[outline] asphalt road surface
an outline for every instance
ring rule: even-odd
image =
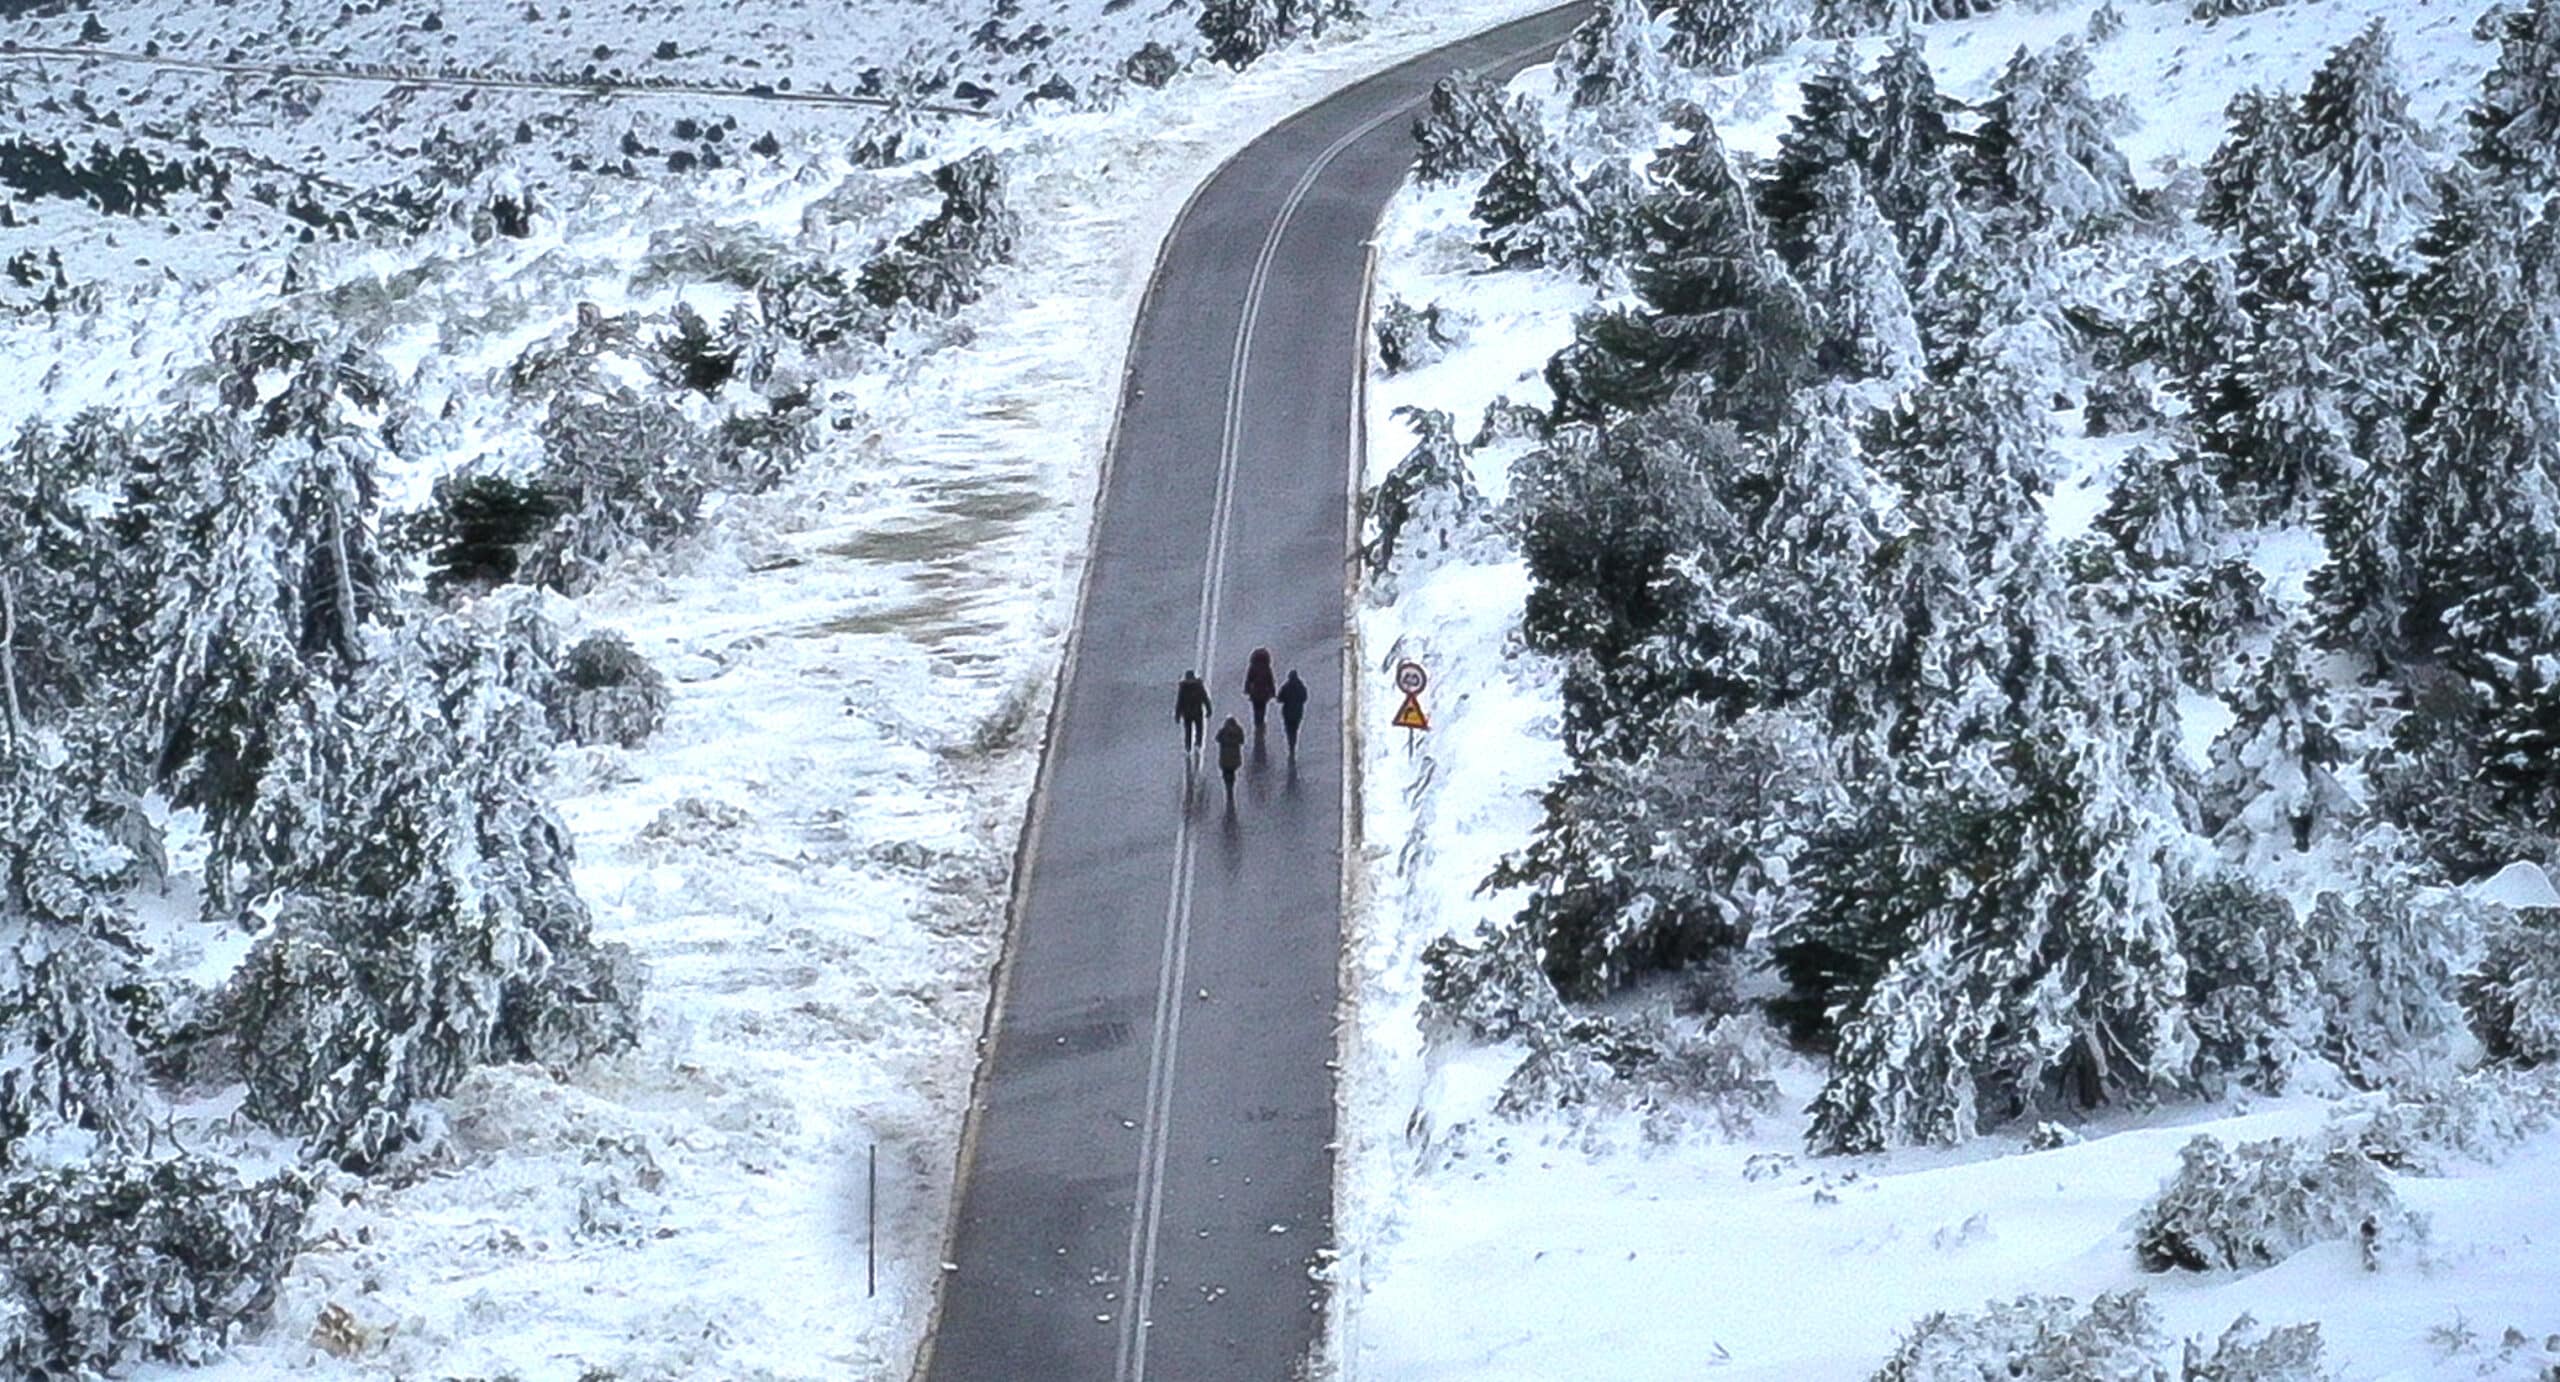
[[[1173,231],[1139,324],[1076,638],[1044,761],[990,1042],[962,1155],[960,1196],[925,1370],[936,1382],[1281,1382],[1303,1370],[1321,1327],[1320,1254],[1329,1248],[1340,917],[1347,522],[1367,239],[1414,157],[1410,120],[1434,81],[1459,67],[1502,73],[1551,55],[1579,10],[1518,22],[1393,69],[1297,115],[1263,137],[1209,181]],[[1232,812],[1224,804],[1213,748],[1188,770],[1171,710],[1176,677],[1200,669],[1223,716],[1252,720],[1241,686],[1249,651],[1263,645],[1316,691],[1293,765],[1274,708],[1266,736],[1249,741]]]

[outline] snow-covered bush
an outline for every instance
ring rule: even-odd
[[[2560,1120],[2560,1073],[2548,1068],[2528,1072],[2491,1068],[2397,1092],[2356,1134],[2358,1145],[2378,1164],[2396,1171],[2427,1175],[2451,1174],[2463,1164],[2491,1165],[2501,1161],[2516,1144]]]
[[[1021,227],[1007,203],[1004,167],[992,151],[981,149],[936,170],[932,179],[944,197],[939,212],[901,237],[892,248],[863,266],[857,286],[864,297],[882,309],[908,303],[932,315],[948,315],[979,299],[988,270],[1011,261]]]
[[[2334,1375],[2324,1364],[2325,1345],[2316,1321],[2270,1329],[2244,1313],[2225,1330],[2208,1354],[2201,1339],[2191,1338],[2185,1344],[2178,1382],[2330,1382]]]
[[[545,699],[546,716],[553,732],[566,741],[579,744],[614,744],[627,748],[639,746],[662,725],[670,697],[664,677],[618,633],[607,631],[588,636],[569,650]]]
[[[185,1156],[163,1160],[111,1160],[0,1178],[0,1373],[24,1379],[115,1376],[144,1361],[206,1363],[266,1314],[295,1251],[312,1192],[308,1182],[295,1174],[250,1184],[221,1162]]]
[[[1565,1021],[1565,1009],[1540,963],[1540,941],[1527,926],[1486,921],[1471,941],[1444,935],[1427,944],[1421,956],[1422,994],[1420,1013],[1424,1025],[1458,1032],[1479,1040],[1498,1041],[1558,1030]]]
[[[1764,1022],[1755,1014],[1730,1013],[1696,1030],[1679,1029],[1665,1035],[1658,1058],[1637,1076],[1642,1086],[1676,1113],[1700,1112],[1726,1137],[1746,1136],[1762,1119],[1778,1113],[1783,1106],[1781,1091],[1771,1072],[1775,1048]]]
[[[1151,89],[1162,89],[1181,71],[1182,59],[1162,42],[1150,40],[1123,60],[1119,69],[1122,76],[1133,84]]]
[[[1400,298],[1391,298],[1379,311],[1375,329],[1381,366],[1392,375],[1431,364],[1465,341],[1468,323],[1463,314],[1447,310],[1434,302],[1418,308]]]
[[[2315,1244],[2352,1240],[2370,1268],[2384,1250],[2425,1234],[2424,1220],[2403,1208],[2381,1168],[2353,1140],[2334,1135],[2312,1138],[2281,1138],[2229,1147],[2210,1135],[2196,1137],[2181,1150],[2181,1168],[2145,1206],[2136,1227],[2135,1254],[2146,1271],[2254,1270],[2276,1264]]]
[[[2085,1310],[2069,1297],[2026,1295],[1970,1313],[1935,1312],[1917,1321],[1871,1382],[2080,1382],[2102,1378],[2118,1382],[2167,1382],[2167,1371],[2157,1360],[2167,1343],[2158,1314],[2140,1290],[2100,1295]]]
[[[524,555],[520,569],[524,578],[576,595],[590,586],[616,558],[638,547],[654,547],[693,529],[712,486],[714,442],[673,405],[621,389],[598,397],[557,397],[540,431],[546,456],[537,484],[561,514]]]

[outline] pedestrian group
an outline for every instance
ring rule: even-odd
[[[1296,670],[1290,670],[1284,680],[1275,682],[1271,654],[1266,647],[1251,652],[1243,688],[1252,710],[1254,736],[1259,739],[1265,732],[1268,707],[1275,700],[1279,703],[1288,752],[1293,763],[1309,691]],[[1185,758],[1195,760],[1202,750],[1208,719],[1213,711],[1210,693],[1196,670],[1186,671],[1177,684],[1175,716],[1182,729]],[[1214,734],[1228,811],[1233,812],[1236,775],[1242,765],[1246,731],[1239,719],[1230,714]]]

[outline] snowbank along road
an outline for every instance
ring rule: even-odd
[[[1251,719],[1240,688],[1248,650],[1264,645],[1330,700],[1343,680],[1347,459],[1357,452],[1365,243],[1414,154],[1408,124],[1434,81],[1457,68],[1506,72],[1548,56],[1583,13],[1577,6],[1517,22],[1394,68],[1297,115],[1259,140],[1204,185],[1167,244],[1138,329],[1075,639],[1035,800],[993,1027],[963,1155],[961,1190],[936,1326],[921,1366],[932,1379],[1283,1379],[1306,1368],[1321,1317],[1318,1274],[1329,1238],[1340,929],[1342,745],[1334,706],[1317,705],[1293,764],[1276,723],[1251,742],[1230,814],[1211,763],[1187,772],[1170,706],[1175,678],[1197,667],[1225,714]]]

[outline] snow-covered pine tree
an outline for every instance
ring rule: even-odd
[[[1798,276],[1819,324],[1818,366],[1826,373],[1853,380],[1872,380],[1897,390],[1916,382],[1925,363],[1918,327],[1903,280],[1904,261],[1893,231],[1870,196],[1856,163],[1843,163],[1826,172],[1815,188],[1815,204],[1806,227],[1809,251]]]
[[[1814,221],[1821,208],[1821,182],[1832,169],[1863,166],[1872,158],[1878,116],[1858,67],[1855,49],[1845,41],[1834,48],[1821,67],[1807,76],[1802,85],[1802,103],[1772,160],[1754,186],[1755,200],[1769,241],[1791,268],[1804,269],[1813,249]]]
[[[2480,100],[2467,117],[2474,136],[2466,157],[2473,165],[2529,188],[2549,188],[2560,183],[2560,0],[2527,0],[2521,5],[2491,12],[2489,21],[2499,45],[2499,60],[2484,80]]]
[[[1280,39],[1280,18],[1277,0],[1203,0],[1196,25],[1211,59],[1239,72],[1245,69],[1268,52]]]
[[[1480,187],[1471,215],[1482,228],[1476,246],[1497,267],[1566,266],[1575,263],[1584,238],[1588,213],[1575,174],[1560,144],[1522,108],[1521,117],[1499,132],[1503,157]]]
[[[139,1134],[145,1077],[134,1031],[142,1023],[135,1008],[145,990],[138,928],[120,900],[134,862],[132,856],[87,821],[94,805],[67,772],[57,739],[22,731],[15,745],[0,744],[0,1171],[22,1165],[21,1145],[32,1137],[56,1143],[61,1134],[87,1138],[95,1149],[117,1150]]]
[[[2287,851],[2302,852],[2355,818],[2359,805],[2335,775],[2346,757],[2332,724],[2333,715],[2310,650],[2290,630],[2279,637],[2236,708],[2235,722],[2212,744],[2204,795],[2207,827],[2234,861],[2256,862]]]
[[[1639,687],[1615,676],[1638,645],[1691,616],[1699,568],[1714,569],[1736,546],[1739,523],[1718,496],[1717,477],[1748,464],[1746,443],[1728,426],[1701,423],[1664,412],[1606,428],[1570,428],[1514,465],[1510,510],[1531,585],[1523,610],[1523,633],[1532,648],[1574,660],[1565,689],[1565,742],[1570,753],[1646,728],[1648,718],[1683,697],[1680,688]],[[1683,678],[1694,685],[1712,675],[1703,655]]]
[[[1752,431],[1776,427],[1785,417],[1787,400],[1811,368],[1815,339],[1809,310],[1799,289],[1770,250],[1750,197],[1706,114],[1686,105],[1673,116],[1687,137],[1657,156],[1650,171],[1655,188],[1636,213],[1641,240],[1629,272],[1639,306],[1594,314],[1581,323],[1576,344],[1550,362],[1547,372],[1561,418],[1592,420],[1653,406],[1694,378],[1709,414]]]
[[[2035,55],[2020,47],[1998,80],[1965,168],[1968,182],[1998,205],[2015,209],[2032,225],[2053,225],[2070,234],[2126,218],[2133,211],[2135,187],[2129,164],[2106,131],[2107,115],[2087,83],[2092,65],[2085,49],[2072,38]]]
[[[1940,95],[1921,37],[1915,30],[1900,31],[1873,71],[1872,128],[1867,142],[1866,169],[1871,192],[1883,213],[1909,240],[1932,214],[1953,200],[1948,155],[1952,140],[1947,121],[1948,101]]]
[[[1568,94],[1574,109],[1606,112],[1630,120],[1649,120],[1669,89],[1669,66],[1663,34],[1647,0],[1602,0],[1592,17],[1575,29],[1555,55],[1554,68],[1558,89]]]
[[[1510,96],[1506,87],[1474,72],[1460,72],[1435,82],[1424,113],[1416,118],[1411,129],[1420,150],[1414,176],[1424,186],[1448,185],[1498,167],[1522,141],[1519,126],[1537,118],[1526,102]]]
[[[1855,821],[1817,837],[1799,867],[1809,897],[1803,916],[1780,929],[1776,962],[1790,983],[1795,1015],[1837,1035],[1831,1073],[1814,1106],[1809,1140],[1818,1150],[1856,1152],[1909,1144],[1959,1142],[1994,1124],[2060,1101],[2085,1107],[2149,1094],[2183,1081],[2193,1049],[2184,1018],[2185,972],[2160,886],[2165,833],[2136,811],[2068,728],[2045,724],[2003,746],[2001,777],[1962,785],[1922,778],[1880,797]]]
[[[2180,261],[2155,274],[2146,286],[2143,305],[2128,338],[2128,353],[2136,362],[2156,364],[2165,376],[2168,388],[2188,400],[2191,411],[2206,406],[2222,371],[2253,336],[2255,327],[2242,305],[2237,279],[2230,260],[2216,256]]]
[[[1677,64],[1712,75],[1730,75],[1776,54],[1802,33],[1805,19],[1795,3],[1771,3],[1767,0],[1673,0],[1664,18],[1667,26],[1666,54]]]
[[[2428,162],[2411,119],[2387,28],[2379,18],[2333,52],[2312,78],[2301,103],[2296,135],[2300,170],[2298,179],[2312,223],[2345,231],[2356,244],[2383,244],[2413,217],[2424,216],[2434,208]]]
[[[2165,567],[2202,567],[2211,561],[2229,528],[2222,493],[2200,455],[2190,449],[2137,447],[2124,458],[2108,503],[2095,520],[2095,529],[2109,539],[2138,572],[2153,572]]]
[[[2319,1051],[2323,1037],[2322,1013],[2313,977],[2313,945],[2310,930],[2292,904],[2237,870],[2219,869],[2175,880],[2168,893],[2179,952],[2187,964],[2189,1021],[2198,1038],[2194,1075],[2206,1092],[2218,1095],[2232,1082],[2270,1093],[2282,1092],[2303,1060]]]
[[[2309,917],[2315,980],[2323,1007],[2323,1053],[2352,1079],[2369,1087],[2404,1079],[2442,1076],[2457,1068],[2471,1041],[2458,997],[2459,979],[2477,953],[2483,924],[2477,908],[2459,893],[2414,887],[2391,856],[2407,846],[2377,831],[2353,891],[2325,891],[2317,899]]]
[[[539,792],[549,741],[541,705],[520,686],[503,649],[449,616],[412,622],[336,703],[316,706],[311,770],[268,789],[309,800],[313,836],[259,879],[285,906],[238,973],[230,1001],[250,1112],[353,1168],[369,1167],[410,1139],[414,1104],[446,1093],[473,1064],[495,1059],[566,1065],[628,1041],[636,976],[617,948],[595,944],[570,873],[569,839]]]
[[[2430,329],[2432,349],[2419,368],[2427,392],[2412,424],[2407,473],[2401,476],[2389,536],[2401,575],[2397,635],[2412,652],[2446,654],[2464,674],[2495,683],[2517,662],[2548,651],[2560,624],[2549,606],[2560,593],[2560,206],[2527,226],[2512,202],[2466,179],[2450,179],[2445,210],[2420,242],[2429,262],[2410,289],[2409,307]]]
[[[1660,712],[1661,723],[1636,757],[1591,756],[1548,788],[1544,798],[1545,818],[1526,847],[1496,868],[1487,886],[1530,888],[1530,897],[1515,923],[1539,938],[1546,973],[1567,997],[1603,998],[1646,974],[1687,970],[1729,953],[1784,907],[1787,842],[1825,806],[1819,738],[1785,714],[1754,713],[1729,722],[1710,708],[1690,703]]]
[[[2306,170],[2299,164],[2297,151],[2305,141],[2294,102],[2282,95],[2251,86],[2236,93],[2225,107],[2226,134],[2204,166],[2204,189],[2195,216],[2200,223],[2220,231],[2236,232],[2246,224],[2296,220],[2290,213],[2302,201]]]

